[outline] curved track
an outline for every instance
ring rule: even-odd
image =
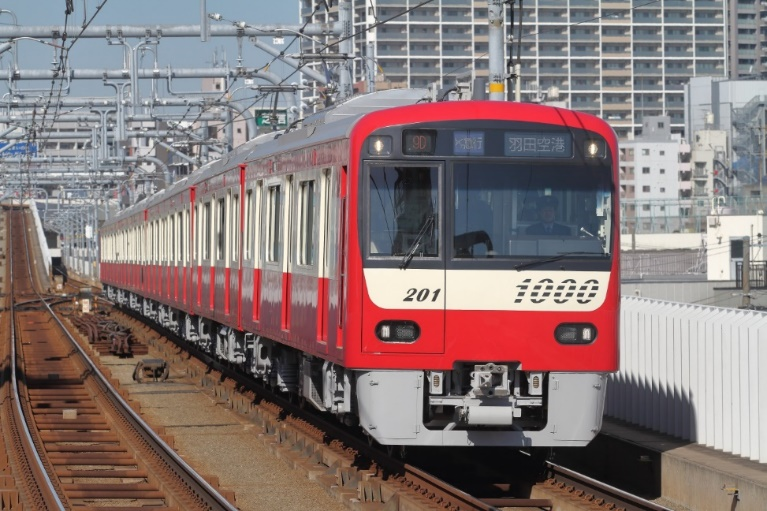
[[[34,274],[29,261],[35,258],[30,253],[24,209],[6,210],[10,226],[7,230],[10,245],[12,280],[12,331],[15,335],[12,345],[20,347],[16,360],[19,366],[12,381],[18,384],[18,394],[10,399],[20,404],[28,434],[14,436],[14,475],[24,509],[121,509],[194,510],[237,509],[187,465],[154,434],[111,387],[105,378],[87,358],[48,303],[55,297],[39,294],[41,278]],[[34,447],[22,446],[25,435]],[[70,309],[70,314],[78,314],[77,310]],[[25,429],[22,424],[14,429]]]
[[[404,510],[425,509],[465,510],[474,509],[489,510],[531,508],[540,509],[607,509],[641,511],[668,511],[668,509],[553,464],[545,465],[545,480],[537,480],[530,472],[534,467],[539,475],[543,466],[520,461],[524,456],[514,449],[480,449],[476,451],[448,449],[413,449],[407,452],[410,463],[404,463],[395,452],[388,453],[359,438],[356,429],[349,430],[333,420],[326,421],[293,400],[284,398],[193,347],[129,311],[113,308],[108,316],[126,327],[143,343],[152,344],[168,364],[183,364],[184,372],[233,408],[251,417],[294,465],[300,463],[309,472],[324,474],[313,478],[328,486],[329,491],[343,494],[350,500],[363,503],[370,509]]]

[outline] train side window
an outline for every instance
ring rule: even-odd
[[[281,201],[281,189],[280,185],[269,186],[267,193],[267,210],[266,251],[266,260],[269,262],[278,262],[281,257],[281,248],[282,244],[281,239],[281,228],[280,215],[282,206]]]
[[[183,241],[182,246],[182,250],[181,261],[187,266],[190,258],[189,251],[189,240],[190,218],[189,210],[185,209],[183,213],[183,221],[180,226],[181,230],[180,237]]]
[[[151,221],[149,225],[149,236],[150,244],[148,256],[148,261],[153,265],[156,261],[156,247],[155,249],[156,238],[155,234],[156,228],[155,221]]]
[[[162,264],[167,264],[170,259],[170,255],[169,248],[170,242],[168,234],[168,228],[169,226],[167,218],[162,218],[161,222],[160,239],[160,256]]]
[[[194,220],[196,233],[194,239],[195,246],[194,247],[195,252],[194,257],[197,264],[198,264],[202,261],[203,253],[202,247],[204,243],[202,239],[203,221],[203,205],[199,202],[195,207],[195,213]]]
[[[262,221],[263,214],[262,210],[262,206],[264,195],[263,181],[258,181],[257,186],[254,192],[252,211],[253,218],[252,225],[253,238],[252,243],[252,255],[254,262],[254,267],[259,267],[262,256],[261,248],[264,228]]]
[[[185,245],[186,239],[183,218],[183,212],[179,212],[177,215],[176,226],[178,231],[174,235],[178,240],[177,242],[178,246],[177,248],[178,252],[177,261],[181,264],[185,264]]]
[[[202,248],[201,252],[202,256],[202,260],[210,260],[212,219],[211,221],[211,202],[206,202],[203,206],[203,217],[201,222],[202,236]]]
[[[335,276],[337,262],[338,234],[339,183],[338,174],[333,172],[333,169],[329,168],[323,170],[322,187],[323,201],[322,212],[324,220],[323,239],[322,243],[323,263],[324,267],[323,276],[330,278]]]
[[[169,222],[169,229],[167,238],[170,245],[168,259],[169,263],[173,264],[177,261],[176,246],[176,242],[177,244],[175,233],[176,232],[175,225],[175,215],[171,213],[168,218]]]
[[[221,198],[217,200],[216,221],[217,228],[216,235],[216,259],[221,260],[225,258],[226,223],[226,214],[225,199]]]
[[[246,190],[244,208],[243,251],[243,260],[249,261],[252,257],[253,221],[253,201],[254,195],[252,189]]]
[[[232,195],[232,200],[230,210],[230,217],[232,221],[230,225],[232,225],[231,238],[231,253],[230,260],[233,262],[238,262],[239,258],[240,228],[240,199],[239,194],[236,193]]]
[[[150,260],[153,264],[157,264],[159,260],[158,253],[159,253],[158,246],[158,241],[159,237],[158,232],[159,228],[157,219],[151,223],[151,236],[152,240],[151,245],[152,248],[150,256]]]
[[[299,210],[298,251],[299,249],[298,260],[300,265],[309,266],[314,264],[315,252],[314,241],[315,197],[315,180],[303,181],[299,183]]]

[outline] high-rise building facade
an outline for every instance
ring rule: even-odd
[[[767,2],[760,0],[729,0],[730,10],[729,10],[728,29],[729,69],[728,77],[732,79],[743,78],[767,78]]]
[[[521,84],[524,100],[531,100],[552,87],[559,88],[560,100],[566,100],[572,108],[594,114],[608,120],[621,138],[630,138],[642,129],[642,119],[647,116],[668,115],[673,133],[681,133],[684,128],[684,85],[692,76],[727,76],[728,66],[726,23],[728,4],[722,0],[601,1],[597,0],[529,0],[524,3],[521,18]],[[393,86],[421,87],[431,83],[445,85],[475,77],[488,76],[488,0],[353,0],[353,28],[356,51],[362,58],[355,61],[354,78],[363,81],[366,69],[360,63],[376,61],[379,79]],[[330,12],[316,10],[317,0],[300,0],[303,21],[324,22],[335,20],[335,5]],[[303,38],[304,51],[316,52],[325,45]],[[519,14],[515,12],[514,41],[519,40]],[[374,29],[374,39],[366,46],[366,36]],[[511,28],[507,11],[506,33]],[[516,61],[517,49],[515,45],[512,56]],[[375,47],[374,55],[366,47]]]

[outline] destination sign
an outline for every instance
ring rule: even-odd
[[[481,131],[455,131],[453,134],[453,155],[467,155],[480,156],[485,154],[485,133]]]
[[[516,132],[505,132],[504,137],[504,155],[511,157],[541,157],[568,158],[572,157],[573,151],[572,136],[568,133],[556,133]]]

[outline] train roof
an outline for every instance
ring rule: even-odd
[[[365,114],[380,110],[414,104],[429,98],[429,93],[427,89],[393,89],[389,90],[355,96],[346,101],[328,109],[322,110],[305,118],[303,123],[303,127],[309,127],[328,124],[346,119],[355,119]]]
[[[392,89],[352,97],[348,100],[306,117],[299,128],[264,133],[242,144],[220,158],[207,163],[191,175],[161,191],[120,212],[118,217],[131,213],[134,209],[144,209],[155,204],[161,199],[174,193],[182,186],[193,186],[200,182],[225,169],[229,169],[247,161],[298,148],[310,138],[314,144],[347,136],[358,120],[366,114],[391,108],[415,104],[429,99],[429,91],[425,89]]]

